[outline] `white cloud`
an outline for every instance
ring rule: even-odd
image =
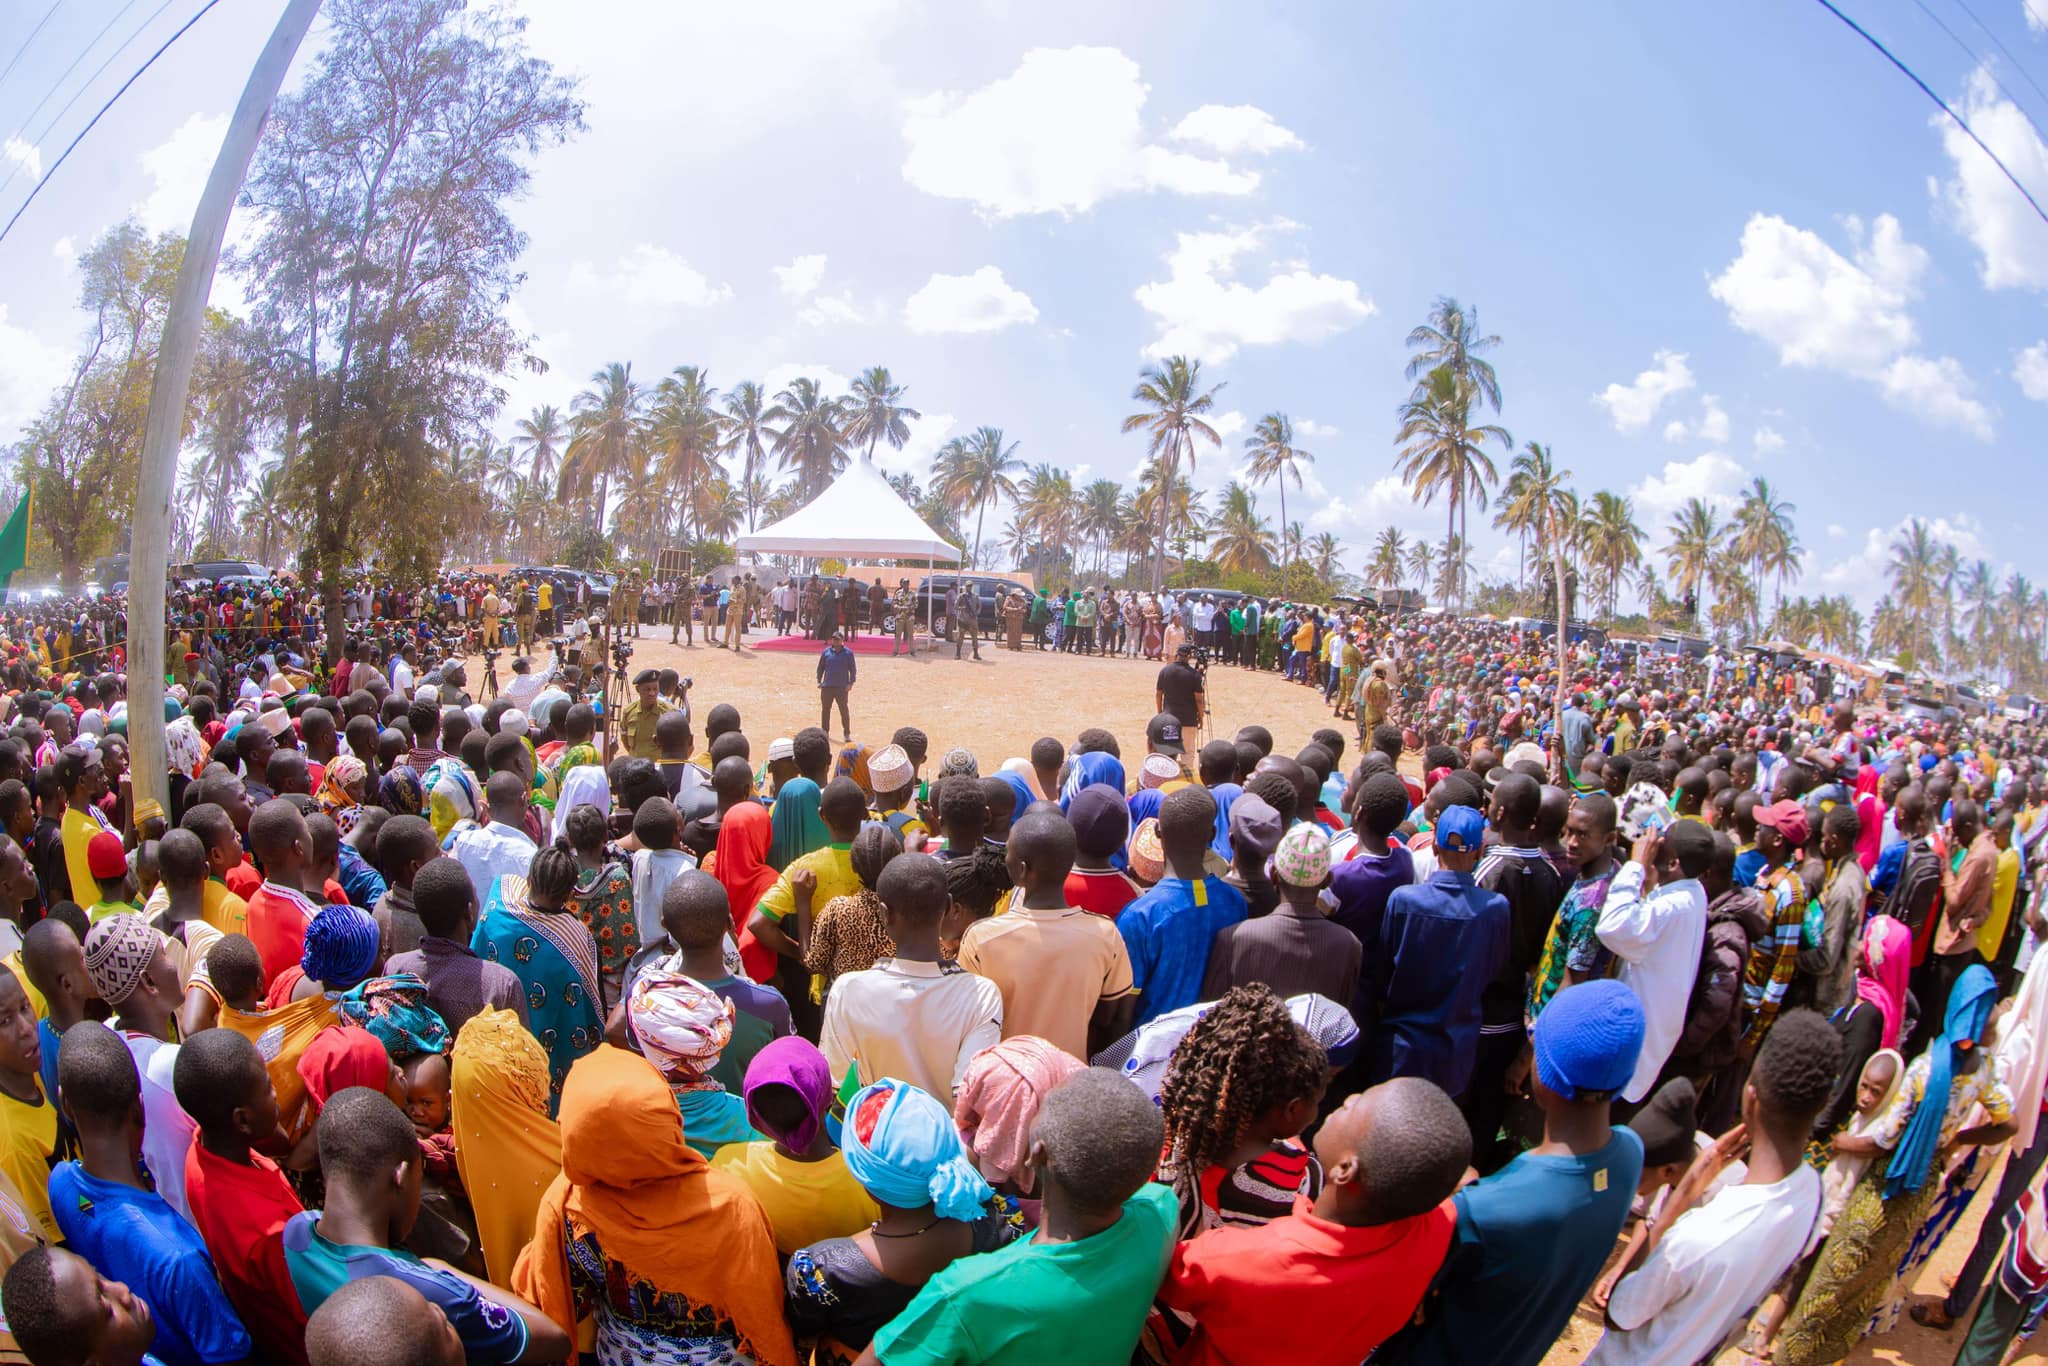
[[[1730,421],[1717,396],[1712,394],[1702,394],[1701,399],[1702,412],[1697,422],[1689,424],[1682,420],[1674,420],[1666,425],[1663,435],[1666,442],[1675,442],[1689,439],[1712,445],[1726,444],[1730,434]]]
[[[75,262],[78,255],[74,240],[70,235],[60,237],[52,244],[51,253],[54,258],[69,265]]]
[[[933,463],[939,449],[955,432],[957,420],[952,414],[926,413],[921,418],[909,420],[910,436],[900,451],[884,443],[878,444],[875,453],[875,464],[887,473],[912,473],[921,486],[928,484]]]
[[[0,304],[0,441],[12,439],[50,397],[57,386],[69,380],[73,358],[65,348],[52,344],[33,332],[8,321],[6,304]]]
[[[1760,455],[1772,453],[1783,448],[1786,443],[1785,438],[1769,425],[1762,425],[1757,428],[1753,436],[1753,451]]]
[[[1846,592],[1864,602],[1871,601],[1888,587],[1887,569],[1890,562],[1892,545],[1912,519],[1909,515],[1888,528],[1867,528],[1862,545],[1855,554],[1838,559],[1819,572],[1819,580],[1825,587]],[[1988,558],[1990,552],[1983,538],[1981,523],[1965,512],[1952,517],[1925,518],[1936,545],[1953,544],[1965,559]],[[1829,527],[1831,537],[1841,528]]]
[[[1881,391],[1894,406],[1918,414],[1940,425],[1952,426],[1984,441],[1995,435],[1988,408],[1972,396],[1974,387],[1958,361],[1946,356],[1936,359],[1906,354],[1895,359],[1882,376]]]
[[[798,320],[808,326],[823,326],[835,324],[861,324],[871,321],[869,313],[856,304],[850,293],[843,292],[832,295],[818,294],[797,311]]]
[[[1700,498],[1723,513],[1734,505],[1736,493],[1750,476],[1743,466],[1722,453],[1708,452],[1688,461],[1667,461],[1658,474],[1645,477],[1627,490],[1637,512],[1637,522],[1654,538],[1661,538],[1665,521],[1691,498]]]
[[[1304,145],[1299,137],[1279,124],[1265,110],[1249,105],[1203,105],[1185,116],[1172,131],[1172,136],[1179,141],[1200,143],[1225,156],[1247,153],[1264,154],[1282,150],[1300,150]]]
[[[152,233],[188,231],[204,185],[218,155],[228,122],[226,115],[190,115],[166,140],[140,154],[141,166],[154,185],[150,193],[134,207],[143,227]]]
[[[998,219],[1031,213],[1082,213],[1112,194],[1159,190],[1188,194],[1248,195],[1260,182],[1257,172],[1236,169],[1226,160],[1174,151],[1147,141],[1143,113],[1148,91],[1137,63],[1113,47],[1027,50],[1014,72],[970,93],[938,92],[905,103],[903,133],[908,147],[901,171],[910,184],[934,196],[971,201],[983,215]]]
[[[2026,397],[2041,402],[2048,402],[2048,340],[2036,342],[2016,354],[2012,377]]]
[[[1846,528],[1839,524],[1829,524],[1826,528],[1826,536],[1837,539],[1846,535]]]
[[[935,274],[905,302],[904,321],[911,331],[922,334],[995,332],[1014,325],[1033,323],[1040,315],[1028,295],[1007,283],[1000,268],[989,264],[968,275]]]
[[[1245,414],[1237,410],[1228,410],[1208,418],[1209,423],[1221,439],[1223,447],[1227,452],[1235,447],[1237,438],[1241,436],[1250,423]]]
[[[1988,155],[1943,113],[1932,120],[1941,131],[1943,148],[1956,174],[1940,184],[1930,179],[1930,190],[1957,227],[1980,252],[1980,277],[1986,288],[2048,289],[2048,227]],[[2033,187],[2048,185],[2048,150],[2022,111],[1999,94],[1989,72],[1980,68],[1969,77],[1958,111],[2023,184]]]
[[[815,364],[785,363],[766,370],[761,382],[764,394],[772,400],[773,396],[789,386],[796,378],[805,377],[818,381],[822,392],[828,396],[847,393],[850,389],[850,378],[827,365]]]
[[[1737,326],[1777,348],[1782,365],[1830,370],[1872,383],[1891,405],[1934,424],[1953,427],[1984,440],[1992,436],[1991,411],[1971,396],[1971,385],[1959,362],[1949,357],[1930,358],[1911,352],[1918,333],[1909,309],[1929,260],[1926,250],[1905,240],[1896,218],[1881,214],[1868,228],[1856,217],[1844,219],[1854,257],[1844,257],[1815,233],[1792,226],[1780,217],[1758,213],[1745,224],[1739,256],[1708,286]]]
[[[2020,0],[2022,10],[2029,30],[2037,35],[2048,31],[2048,4],[2044,4],[2042,0]]]
[[[1408,484],[1398,475],[1385,475],[1371,484],[1355,502],[1339,496],[1330,497],[1305,519],[1306,529],[1312,533],[1322,531],[1367,533],[1391,524],[1410,530],[1440,521],[1440,508],[1426,508],[1415,502]]]
[[[1665,400],[1678,393],[1693,388],[1695,381],[1684,354],[1661,349],[1653,357],[1652,367],[1640,373],[1630,384],[1610,383],[1594,400],[1607,409],[1617,430],[1626,433],[1642,431],[1654,419]]]
[[[570,266],[568,278],[569,289],[579,294],[604,293],[638,307],[703,307],[729,300],[733,293],[729,285],[715,284],[670,249],[643,241],[619,256],[609,270],[599,271],[587,261],[577,261]]]
[[[15,136],[9,136],[0,145],[0,156],[28,171],[32,183],[41,179],[43,166],[39,148]]]
[[[1905,241],[1898,223],[1889,215],[1880,215],[1866,241],[1859,219],[1846,220],[1856,244],[1854,260],[1843,257],[1815,233],[1795,227],[1776,215],[1754,214],[1745,226],[1738,258],[1710,284],[1710,293],[1728,308],[1735,325],[1775,346],[1784,365],[1833,369],[1855,374],[1872,375],[1917,339],[1907,305],[1928,262],[1926,251]]]
[[[822,282],[828,258],[823,253],[797,256],[789,265],[771,267],[782,293],[793,298],[803,298],[814,292]]]
[[[1293,423],[1296,436],[1312,438],[1333,437],[1340,434],[1340,429],[1333,425],[1316,421],[1311,418],[1302,418]]]
[[[1354,281],[1312,272],[1304,262],[1274,263],[1265,282],[1253,286],[1235,278],[1238,258],[1256,249],[1269,234],[1292,229],[1296,225],[1280,221],[1238,231],[1181,233],[1166,260],[1169,278],[1140,285],[1133,297],[1155,320],[1159,333],[1143,354],[1156,358],[1184,352],[1215,363],[1227,360],[1242,346],[1318,342],[1358,324],[1377,310]]]

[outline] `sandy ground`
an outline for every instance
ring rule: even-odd
[[[981,661],[954,659],[950,645],[909,658],[861,655],[850,702],[855,740],[884,745],[899,726],[916,725],[928,734],[931,767],[948,748],[962,745],[976,754],[985,773],[1012,756],[1027,756],[1032,741],[1049,734],[1069,745],[1084,727],[1105,726],[1117,735],[1125,758],[1145,753],[1144,730],[1154,711],[1153,683],[1160,666],[1143,661],[1042,653],[1029,646],[1017,655],[983,640]],[[693,714],[700,719],[718,702],[735,704],[758,757],[770,739],[819,722],[813,654],[721,650],[668,644],[668,629],[649,626],[635,643],[632,667],[673,667],[696,682],[689,697]],[[1256,721],[1272,729],[1278,747],[1289,754],[1301,749],[1317,727],[1335,724],[1319,693],[1269,674],[1212,664],[1209,673],[1212,737]],[[481,679],[480,661],[471,661],[472,680]],[[835,712],[831,736],[840,739]],[[1350,723],[1338,727],[1351,737]]]
[[[1144,753],[1144,727],[1154,712],[1152,683],[1159,666],[1138,660],[1059,655],[1030,648],[1016,655],[984,640],[981,661],[953,659],[951,645],[910,658],[862,656],[851,703],[855,739],[881,744],[900,726],[917,725],[929,736],[931,764],[950,747],[966,746],[988,772],[1009,757],[1026,755],[1033,740],[1049,734],[1068,744],[1087,726],[1106,726],[1118,736],[1126,757]],[[634,649],[633,667],[672,667],[694,679],[691,707],[699,718],[720,701],[736,705],[758,756],[770,739],[819,722],[814,655],[670,645],[666,628],[645,627]],[[1334,722],[1318,692],[1268,674],[1213,664],[1209,672],[1212,737],[1254,722],[1268,726],[1282,752],[1299,750],[1318,727],[1335,724],[1350,739],[1352,725]],[[1936,1333],[1907,1320],[1892,1335],[1860,1348],[1848,1361],[1932,1366],[1952,1361],[1965,1329]],[[1997,1178],[1994,1172],[1964,1222],[1951,1234],[1913,1288],[1919,1297],[1940,1296],[1968,1253]],[[1564,1337],[1545,1359],[1549,1366],[1582,1361],[1600,1335],[1598,1315],[1583,1305]],[[2048,1356],[2035,1349],[2016,1359],[2028,1366],[2048,1366]],[[473,660],[472,678],[481,678],[481,660]],[[1731,1352],[1722,1363],[1743,1360]]]

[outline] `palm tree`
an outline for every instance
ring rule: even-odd
[[[243,510],[244,525],[257,541],[257,559],[266,564],[271,562],[274,538],[282,526],[286,513],[286,493],[282,461],[276,461],[262,468],[249,488]]]
[[[1406,544],[1403,534],[1393,527],[1385,527],[1379,534],[1367,567],[1367,577],[1371,583],[1383,590],[1398,589],[1405,572],[1404,555]]]
[[[1195,460],[1193,440],[1197,436],[1220,448],[1221,437],[1202,416],[1213,409],[1215,396],[1225,384],[1202,388],[1200,361],[1177,355],[1143,371],[1131,399],[1145,408],[1123,419],[1121,432],[1148,431],[1153,464],[1161,474],[1158,482],[1173,490],[1183,461],[1191,473]],[[1155,595],[1163,588],[1169,505],[1174,499],[1155,499],[1158,522],[1158,554],[1151,579]]]
[[[1288,526],[1285,497],[1286,483],[1291,476],[1298,488],[1302,483],[1302,468],[1315,462],[1313,454],[1295,446],[1291,421],[1284,413],[1274,412],[1260,418],[1242,444],[1249,457],[1247,476],[1253,484],[1260,486],[1279,481],[1281,525]],[[1283,583],[1288,560],[1284,543],[1280,568]]]
[[[1067,471],[1044,463],[1031,468],[1016,490],[1016,508],[1009,539],[1011,550],[1018,559],[1033,564],[1038,573],[1043,574],[1048,563],[1058,563],[1060,551],[1069,551],[1080,512],[1080,501]]]
[[[615,362],[592,374],[590,386],[572,400],[571,437],[560,462],[558,498],[587,497],[596,486],[593,529],[602,535],[611,478],[626,471],[634,463],[645,396],[642,386],[632,379],[631,364]]]
[[[1960,643],[1956,626],[1956,602],[1958,582],[1963,572],[1963,562],[1960,553],[1952,543],[1943,543],[1938,564],[1943,620],[1941,651],[1953,667],[1960,653]]]
[[[1162,485],[1159,477],[1160,465],[1156,461],[1145,468],[1134,502],[1142,521],[1163,527],[1167,542],[1200,542],[1204,540],[1209,519],[1202,494],[1194,489],[1191,480],[1185,475],[1176,476],[1169,484]]]
[[[692,365],[679,366],[656,386],[648,426],[648,443],[658,462],[652,476],[657,487],[675,496],[679,514],[689,514],[693,524],[686,529],[692,539],[703,531],[694,518],[701,487],[713,473],[723,434],[723,421],[713,407],[718,391],[709,382],[707,373]]]
[[[1477,308],[1468,308],[1450,297],[1440,297],[1434,304],[1427,322],[1412,330],[1405,341],[1413,353],[1406,370],[1406,377],[1413,381],[1439,368],[1448,368],[1460,383],[1499,412],[1500,393],[1494,369],[1480,354],[1499,344],[1499,336],[1479,335]],[[1418,383],[1416,396],[1420,398],[1424,386]]]
[[[1123,490],[1117,481],[1105,478],[1093,481],[1080,491],[1081,509],[1077,529],[1082,536],[1095,540],[1100,547],[1099,572],[1106,573],[1110,546],[1118,532],[1123,499]]]
[[[1932,622],[1942,577],[1943,550],[1925,520],[1913,517],[1893,542],[1887,571],[1897,608],[1909,628],[1904,647],[1913,655],[1913,662],[1925,667],[1937,661],[1933,649]]]
[[[1439,595],[1447,599],[1455,592],[1462,597],[1464,586],[1472,571],[1469,552],[1462,539],[1454,535],[1447,540],[1437,569],[1437,586]]]
[[[1792,517],[1795,506],[1779,498],[1766,479],[1758,475],[1740,500],[1732,518],[1729,550],[1736,558],[1751,566],[1759,593],[1767,575],[1775,579],[1781,592],[1784,579],[1797,569],[1800,550],[1793,530]]]
[[[1016,474],[1025,464],[1015,457],[1018,442],[1006,443],[1002,430],[985,426],[964,438],[954,438],[941,448],[934,470],[934,491],[940,500],[963,515],[970,508],[976,511],[973,563],[976,568],[984,567],[981,555],[983,520],[987,509],[1006,498],[1018,498]]]
[[[757,489],[765,487],[761,482],[760,470],[766,456],[764,436],[769,434],[765,425],[767,411],[761,386],[755,381],[742,381],[726,394],[724,420],[725,438],[721,448],[721,454],[738,454],[741,459],[738,482],[745,501],[748,530],[754,530],[759,506],[766,501],[765,494],[756,498]]]
[[[740,492],[723,472],[714,472],[699,484],[693,509],[699,534],[711,540],[728,542],[735,536],[746,509]]]
[[[1426,505],[1434,502],[1438,492],[1447,493],[1447,548],[1453,539],[1464,542],[1466,506],[1475,501],[1483,510],[1489,490],[1499,473],[1482,446],[1491,441],[1510,447],[1513,441],[1505,429],[1495,424],[1471,425],[1474,389],[1447,364],[1430,370],[1399,414],[1403,422],[1395,437],[1397,469],[1412,486],[1412,497]],[[1462,601],[1463,579],[1449,581]],[[1464,557],[1452,557],[1454,571],[1464,564]]]
[[[1889,593],[1881,596],[1873,606],[1870,623],[1869,643],[1873,651],[1883,651],[1895,654],[1909,653],[1913,648],[1914,626],[1908,614]]]
[[[772,449],[782,468],[795,471],[798,496],[806,501],[815,497],[844,468],[847,461],[845,427],[848,416],[847,399],[824,395],[816,379],[801,376],[775,395],[775,404],[762,415],[765,420],[783,423],[782,428],[770,432]]]
[[[1223,490],[1223,503],[1215,522],[1214,557],[1219,567],[1227,573],[1256,573],[1271,569],[1274,561],[1274,537],[1267,522],[1257,515],[1255,498],[1246,486],[1232,479]]]
[[[852,382],[846,436],[853,443],[865,443],[870,461],[878,442],[885,441],[899,451],[909,438],[910,432],[905,419],[917,420],[923,416],[919,411],[899,402],[907,389],[894,383],[886,366],[872,366]]]
[[[1434,549],[1429,542],[1418,538],[1408,552],[1407,567],[1419,590],[1427,592],[1434,560]]]
[[[1580,521],[1580,538],[1585,557],[1602,591],[1608,618],[1614,617],[1620,587],[1630,572],[1642,563],[1641,544],[1644,533],[1634,521],[1632,502],[1626,497],[1603,490],[1595,493]]]
[[[1976,666],[1987,670],[1993,657],[1993,642],[1996,637],[1999,610],[1998,587],[1994,572],[1988,562],[1980,559],[1971,564],[1960,591],[1968,612],[1970,623],[1970,644]]]
[[[1522,453],[1514,457],[1493,520],[1494,528],[1515,535],[1518,545],[1518,582],[1526,586],[1526,544],[1532,536],[1538,539],[1539,561],[1550,502],[1562,485],[1562,479],[1555,475],[1548,448],[1531,441]]]
[[[1673,584],[1680,596],[1694,598],[1693,618],[1698,621],[1697,596],[1723,547],[1726,530],[1719,522],[1714,510],[1700,498],[1693,497],[1674,515],[1666,528],[1668,543],[1664,552]]]
[[[1334,585],[1342,571],[1341,560],[1341,544],[1331,532],[1321,532],[1308,542],[1308,553],[1317,577],[1322,583]]]
[[[527,477],[539,486],[550,486],[555,478],[563,446],[568,434],[562,415],[554,405],[543,405],[533,409],[529,415],[515,422],[511,446],[529,461]]]

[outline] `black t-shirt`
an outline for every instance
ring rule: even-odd
[[[1175,662],[1164,666],[1157,677],[1156,689],[1164,697],[1164,710],[1172,714],[1185,726],[1199,725],[1200,714],[1196,699],[1203,690],[1202,674],[1190,666]]]

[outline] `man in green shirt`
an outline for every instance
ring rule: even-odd
[[[1040,1227],[1029,1237],[995,1252],[961,1258],[929,1280],[907,1308],[878,1332],[859,1362],[899,1366],[977,1363],[1004,1366],[1057,1362],[1064,1366],[1122,1366],[1129,1361],[1175,1245],[1178,1209],[1173,1191],[1150,1180],[1164,1134],[1160,1114],[1144,1093],[1115,1072],[1093,1068],[1076,1073],[1044,1099],[1029,1156],[1045,1201]]]

